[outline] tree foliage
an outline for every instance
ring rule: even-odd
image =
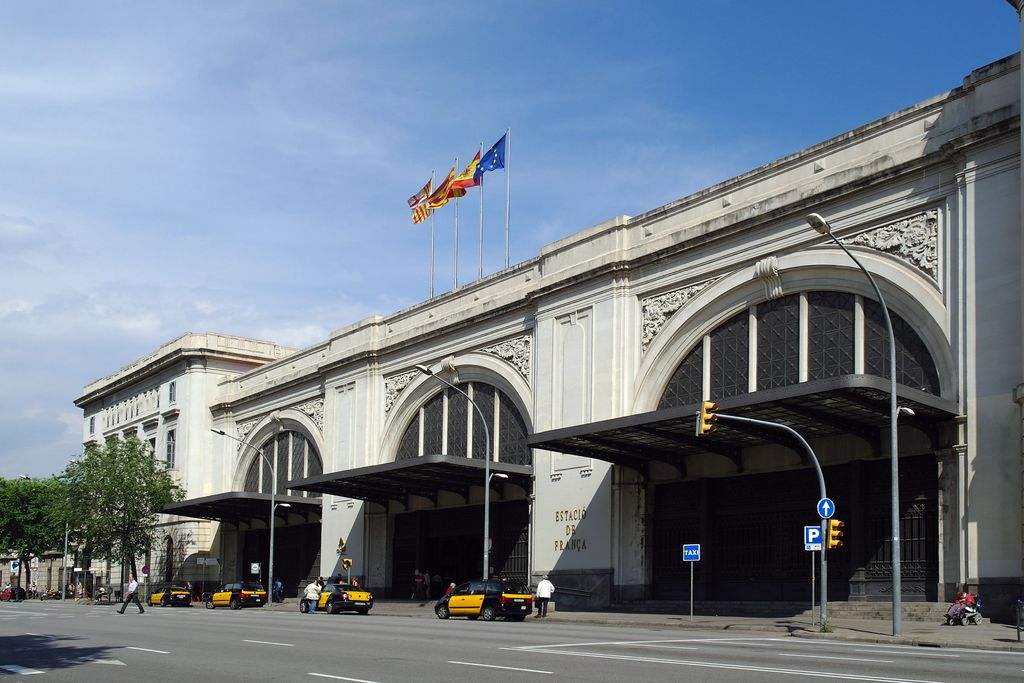
[[[152,457],[146,444],[134,437],[126,439],[111,439],[101,446],[89,446],[81,459],[72,462],[66,469],[63,478],[69,488],[69,500],[74,519],[75,535],[90,557],[102,557],[131,564],[132,573],[136,573],[135,559],[143,554],[153,545],[157,535],[158,514],[165,504],[183,499],[184,491],[167,470],[164,463]]]
[[[25,584],[30,583],[29,560],[31,556],[40,556],[46,551],[62,547],[65,531],[64,502],[68,490],[60,479],[51,477],[44,479],[26,479],[0,480],[0,546],[13,552],[20,560],[26,576]]]

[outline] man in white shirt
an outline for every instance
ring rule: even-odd
[[[128,586],[128,593],[120,610],[119,609],[119,614],[124,614],[129,602],[134,602],[138,608],[140,614],[144,613],[144,609],[138,598],[138,583],[134,575],[130,575],[130,578]]]
[[[538,583],[536,591],[536,607],[537,611],[536,618],[541,618],[546,617],[548,603],[555,589],[552,583],[548,580],[548,576],[544,575],[541,581]]]

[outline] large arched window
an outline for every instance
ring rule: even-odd
[[[881,308],[877,302],[847,293],[824,291],[811,291],[760,303],[728,319],[700,341],[678,366],[662,395],[659,409],[694,404],[703,398],[705,373],[709,374],[710,395],[717,399],[749,393],[752,384],[756,392],[799,383],[801,366],[806,368],[806,381],[859,373],[888,377],[888,345]],[[938,395],[939,385],[936,367],[923,342],[911,325],[890,311],[896,343],[897,383]],[[863,367],[857,367],[858,349],[863,357]],[[704,358],[704,348],[710,348],[710,358]]]
[[[408,424],[397,449],[396,460],[404,460],[430,454],[442,454],[472,458],[483,458],[486,451],[486,433],[479,415],[463,394],[448,388],[435,395],[422,406]],[[526,424],[512,400],[496,387],[480,382],[469,382],[457,386],[471,397],[485,417],[491,438],[491,458],[509,464],[531,464],[530,451],[526,444],[527,434]]]
[[[287,490],[286,485],[288,481],[322,474],[322,462],[314,444],[299,432],[285,431],[266,441],[260,451],[277,470],[277,493],[295,496],[319,495],[307,492]],[[246,474],[244,490],[269,493],[273,485],[273,473],[262,457],[255,456]]]

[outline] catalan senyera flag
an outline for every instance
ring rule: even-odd
[[[432,210],[425,204],[420,204],[412,209],[412,219],[414,224],[420,223],[426,220],[430,215]]]
[[[453,198],[465,196],[465,189],[453,188],[452,184],[455,178],[455,168],[454,164],[445,179],[427,199],[425,204],[431,209],[437,209],[442,207]]]
[[[452,183],[452,187],[458,189],[466,189],[480,185],[480,177],[476,175],[479,162],[481,158],[481,151],[478,151],[476,155],[462,172],[462,173],[455,177]]]
[[[427,201],[432,189],[432,178],[428,180],[421,190],[408,199],[408,204],[412,211],[412,218],[414,225],[423,222],[430,215],[431,210],[427,205]]]

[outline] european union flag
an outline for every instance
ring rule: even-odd
[[[506,143],[507,133],[483,155],[478,164],[473,178],[478,179],[486,172],[505,168],[505,163]]]

